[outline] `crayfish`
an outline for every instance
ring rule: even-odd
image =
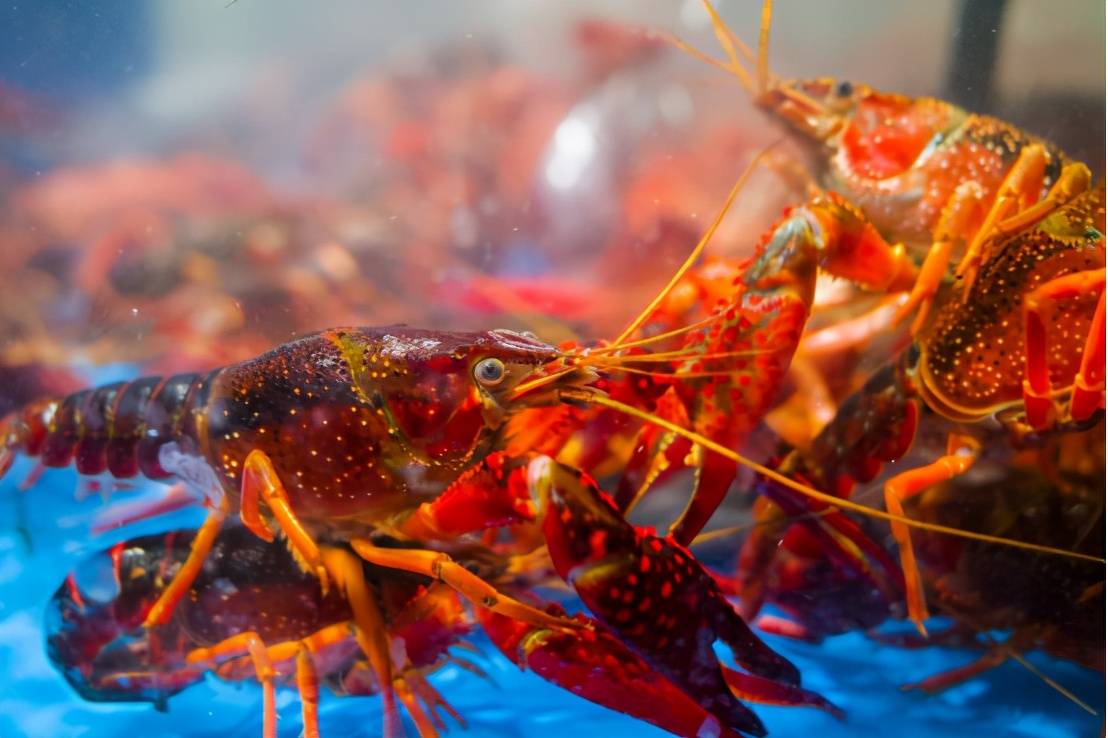
[[[832,419],[801,447],[786,447],[772,467],[789,482],[763,475],[757,483],[759,528],[748,539],[741,554],[738,587],[744,615],[754,617],[769,594],[802,623],[767,622],[785,633],[815,638],[850,627],[870,627],[887,617],[886,600],[904,592],[908,614],[922,633],[929,610],[904,509],[904,502],[937,486],[966,478],[977,463],[1035,452],[1060,437],[1103,431],[1105,340],[1105,191],[1082,162],[1073,161],[1052,144],[1001,120],[968,112],[942,100],[879,92],[865,85],[831,79],[781,80],[768,70],[768,44],[773,2],[764,0],[759,48],[755,53],[738,39],[704,0],[726,60],[713,59],[677,40],[680,47],[737,78],[757,106],[785,125],[816,159],[820,181],[807,204],[791,208],[766,238],[808,240],[819,253],[836,253],[855,240],[905,254],[913,268],[897,270],[859,259],[871,287],[899,296],[891,313],[886,302],[837,338],[844,351],[904,325],[896,351],[839,405]],[[946,438],[945,451],[919,468],[897,472],[883,481],[885,501],[901,564],[892,567],[883,547],[837,510],[843,507],[799,489],[795,482],[844,498],[910,452],[921,429]],[[1049,538],[1055,552],[1100,563],[1104,552]],[[1103,456],[1098,469],[1103,488]]]

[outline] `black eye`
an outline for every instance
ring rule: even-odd
[[[848,97],[853,94],[854,88],[852,84],[848,81],[840,81],[836,88],[836,94],[840,97]]]
[[[506,373],[504,363],[498,359],[494,358],[486,358],[477,363],[474,369],[474,374],[478,382],[484,386],[489,387],[499,384],[504,378]]]

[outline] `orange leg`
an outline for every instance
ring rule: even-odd
[[[972,466],[980,450],[979,444],[970,437],[951,434],[948,439],[947,454],[926,466],[901,473],[889,479],[885,484],[884,493],[887,510],[891,513],[904,517],[903,501],[926,490],[930,487],[963,474]],[[921,634],[926,635],[923,621],[929,617],[920,574],[912,545],[908,525],[895,521],[890,524],[893,535],[898,545],[904,577],[909,617],[913,620]]]
[[[1077,163],[1067,164],[1045,197],[1040,200],[1038,194],[1041,190],[1046,166],[1050,158],[1043,146],[1034,144],[1025,147],[998,190],[996,200],[966,252],[956,271],[956,275],[966,277],[965,288],[967,292],[972,284],[978,267],[984,260],[984,246],[992,236],[1012,233],[1032,226],[1048,216],[1075,196],[1088,189],[1092,175],[1084,165]]]
[[[161,593],[144,620],[144,627],[149,628],[168,622],[177,603],[188,591],[198,575],[209,552],[229,511],[229,501],[225,496],[217,506],[210,510],[207,517],[192,542],[188,556],[169,584]]]
[[[1086,342],[1079,371],[1075,378],[1070,404],[1070,415],[1075,420],[1085,420],[1104,403],[1105,381],[1104,371],[1106,355],[1105,346],[1105,295],[1102,285],[1102,290]]]
[[[321,629],[301,640],[283,642],[266,647],[262,657],[255,654],[255,643],[261,643],[256,634],[251,632],[242,633],[205,648],[194,649],[186,655],[186,664],[212,669],[223,679],[241,679],[242,659],[247,658],[258,675],[258,665],[268,663],[270,670],[277,674],[276,665],[295,659],[296,682],[302,705],[303,729],[304,738],[319,738],[318,717],[318,703],[319,689],[313,654],[330,644],[341,642],[351,636],[351,623],[338,623]]]
[[[1017,160],[1008,173],[998,189],[995,199],[981,226],[966,250],[955,272],[959,276],[965,275],[976,268],[983,260],[983,250],[985,242],[995,233],[997,224],[1017,211],[1022,203],[1029,204],[1037,201],[1048,161],[1050,156],[1041,144],[1032,144],[1023,148]]]
[[[934,232],[934,240],[929,250],[908,300],[897,312],[895,322],[899,323],[918,308],[911,330],[914,336],[922,329],[936,293],[947,273],[954,246],[965,238],[979,214],[985,193],[977,182],[965,182],[957,187],[949,198]]]
[[[446,553],[424,550],[379,548],[367,540],[355,538],[350,542],[355,551],[364,559],[379,566],[418,573],[443,582],[475,604],[502,615],[520,620],[532,625],[565,629],[577,629],[583,626],[574,621],[554,616],[498,592],[493,586],[455,562]]]
[[[1090,416],[1103,402],[1104,384],[1103,370],[1105,359],[1105,317],[1104,304],[1105,269],[1072,273],[1046,282],[1025,297],[1023,305],[1025,329],[1025,358],[1024,401],[1028,422],[1034,429],[1043,429],[1053,421],[1054,407],[1049,375],[1049,349],[1047,321],[1044,313],[1055,301],[1100,292],[1100,299],[1083,350],[1082,359],[1071,397],[1071,416],[1076,420],[1082,420]]]
[[[463,718],[424,677],[421,673],[416,672],[406,675],[405,680],[420,699],[434,719],[437,714],[437,710],[441,709],[450,715],[464,729],[468,726]],[[441,729],[445,729],[445,725],[440,719],[435,722]],[[454,663],[459,663],[459,659],[454,658]],[[481,677],[488,677],[482,671]]]
[[[436,722],[424,709],[422,705],[407,683],[402,678],[398,678],[394,686],[400,700],[411,716],[419,734],[420,738],[438,738],[439,734]]]
[[[996,224],[996,233],[1007,235],[1024,229],[1034,225],[1080,194],[1088,190],[1092,180],[1091,171],[1083,164],[1074,162],[1066,165],[1057,180],[1042,200]]]
[[[302,705],[303,738],[320,738],[318,718],[319,684],[314,662],[309,648],[305,646],[298,651],[296,661],[296,682]]]
[[[259,513],[259,499],[266,503],[277,523],[288,539],[292,550],[299,556],[302,563],[320,579],[322,591],[326,594],[328,587],[327,571],[321,559],[318,547],[291,509],[287,493],[269,457],[262,450],[255,449],[246,457],[243,467],[240,517],[245,526],[265,541],[273,541],[273,533]]]
[[[186,663],[193,665],[212,665],[221,657],[240,654],[244,652],[248,653],[253,665],[256,676],[263,688],[263,738],[276,738],[275,671],[267,648],[259,636],[254,631],[245,631],[208,648],[195,649],[186,656]]]
[[[322,560],[339,588],[349,603],[354,616],[355,638],[370,664],[381,690],[384,714],[384,737],[403,736],[393,685],[392,665],[387,632],[379,606],[365,579],[363,565],[359,560],[344,549],[325,547],[322,551]]]

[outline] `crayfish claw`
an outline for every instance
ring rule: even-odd
[[[756,715],[740,702],[727,685],[713,645],[718,639],[729,643],[740,663],[758,675],[794,688],[800,681],[796,667],[763,644],[728,603],[715,580],[686,549],[670,537],[662,538],[628,524],[609,497],[586,475],[548,459],[544,464],[532,465],[531,483],[538,491],[544,533],[552,562],[559,575],[573,586],[590,611],[640,658],[728,728],[751,735],[765,735],[765,729]]]
[[[522,669],[529,669],[544,679],[595,703],[643,720],[678,735],[714,735],[723,738],[739,738],[739,734],[721,724],[720,719],[708,711],[624,644],[603,625],[581,615],[576,616],[585,629],[576,634],[538,628],[490,611],[479,611],[476,616],[492,641],[510,660]],[[758,728],[760,724],[755,716],[747,727]],[[550,612],[561,612],[557,605],[549,605]],[[756,729],[745,732],[761,735]]]
[[[737,697],[752,702],[783,706],[810,706],[823,710],[839,720],[845,720],[845,712],[836,705],[817,693],[794,686],[789,686],[751,674],[746,674],[724,667],[724,676],[728,685]]]

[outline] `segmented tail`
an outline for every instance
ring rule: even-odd
[[[80,474],[96,475],[106,471],[118,478],[128,478],[140,473],[151,479],[162,479],[171,475],[159,463],[159,453],[163,445],[172,441],[195,444],[199,438],[198,411],[205,406],[213,374],[179,374],[168,378],[145,377],[128,382],[120,382],[77,392],[60,399],[40,400],[8,415],[0,421],[0,477],[8,470],[17,453],[38,458],[45,467],[61,467],[74,464]]]

